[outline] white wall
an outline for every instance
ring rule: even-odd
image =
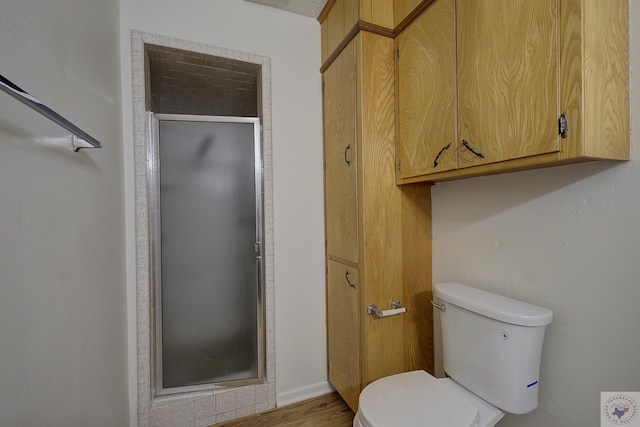
[[[323,197],[322,186],[322,147],[320,69],[320,26],[312,19],[239,0],[186,0],[181,2],[162,0],[123,1],[121,5],[121,36],[125,153],[125,174],[128,206],[134,206],[133,147],[133,125],[126,109],[131,105],[130,31],[135,30],[254,54],[271,58],[273,159],[275,238],[276,371],[278,403],[301,395],[317,386],[326,387],[326,350],[325,345]],[[128,265],[130,313],[135,313],[135,266]],[[128,209],[128,253],[135,254],[133,209]],[[135,323],[130,322],[130,332],[135,331]]]
[[[506,417],[499,426],[583,427],[600,425],[600,391],[640,391],[640,309],[640,149],[640,42],[640,4],[631,0],[632,106],[632,161],[623,163],[605,162],[569,166],[440,184],[433,187],[433,282],[458,281],[518,298],[547,307],[554,312],[554,319],[547,331],[542,358],[539,409],[528,415]]]
[[[0,43],[1,73],[104,143],[104,149],[74,153],[67,138],[68,133],[5,94],[0,92],[0,426],[122,426],[128,424],[127,352],[124,213],[119,65],[118,0],[3,0],[0,4]]]

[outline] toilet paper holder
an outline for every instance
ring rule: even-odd
[[[407,308],[401,305],[400,300],[391,301],[391,309],[387,310],[378,310],[376,304],[372,304],[367,307],[367,312],[370,316],[374,314],[379,318],[391,316],[407,312]]]

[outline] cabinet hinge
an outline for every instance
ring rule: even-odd
[[[397,167],[398,171],[401,171],[401,160],[398,160],[397,163]]]
[[[396,49],[396,54],[399,59],[400,56],[400,49],[399,45]]]
[[[563,138],[567,138],[569,127],[568,123],[568,119],[565,113],[562,113],[559,118],[558,122],[559,130],[559,135]]]

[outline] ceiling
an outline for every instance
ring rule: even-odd
[[[250,2],[272,7],[281,9],[298,14],[314,18],[317,18],[322,10],[327,1],[328,0],[245,0]]]

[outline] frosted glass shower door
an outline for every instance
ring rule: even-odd
[[[160,243],[154,250],[160,261],[155,263],[158,298],[156,315],[157,341],[156,351],[158,392],[171,392],[207,388],[213,384],[238,385],[261,381],[263,360],[261,277],[261,178],[262,169],[258,120],[250,118],[157,115],[157,174],[159,220],[156,235]]]

